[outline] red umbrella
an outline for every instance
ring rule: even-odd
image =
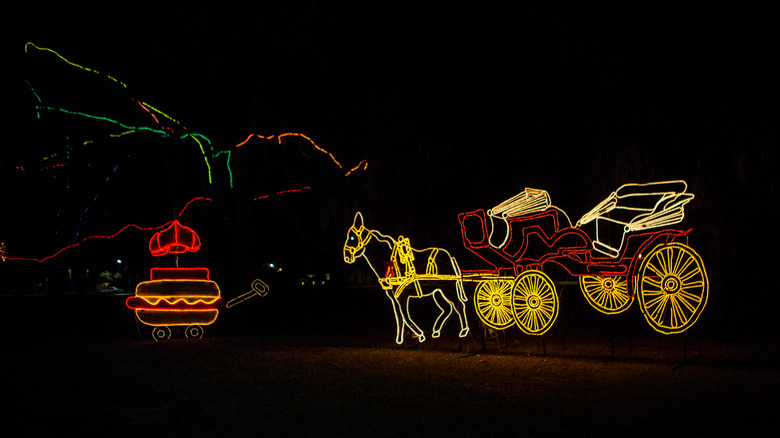
[[[175,219],[168,227],[154,234],[151,239],[149,245],[149,249],[153,256],[161,256],[171,253],[178,254],[188,252],[194,252],[199,250],[201,245],[199,237],[191,228],[182,225]]]

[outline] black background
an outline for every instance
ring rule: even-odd
[[[256,278],[261,262],[280,259],[303,270],[349,273],[341,260],[341,244],[355,211],[363,211],[368,226],[392,235],[410,235],[419,246],[443,246],[462,256],[457,213],[492,206],[528,187],[542,188],[575,220],[622,183],[685,178],[696,197],[687,210],[686,224],[694,228],[692,243],[708,265],[715,304],[735,295],[746,313],[755,305],[755,291],[766,289],[777,243],[777,179],[775,175],[778,109],[776,11],[732,5],[619,8],[425,5],[306,2],[261,3],[244,6],[113,5],[96,8],[75,5],[11,8],[4,27],[4,142],[0,158],[4,204],[0,240],[7,242],[9,256],[42,258],[85,237],[112,233],[129,223],[155,227],[171,219],[194,196],[209,196],[213,201],[194,204],[183,219],[200,234],[205,246],[186,263],[208,265],[238,288]],[[206,182],[202,157],[192,144],[138,135],[80,150],[81,142],[117,133],[115,126],[44,111],[38,119],[32,88],[47,105],[148,124],[131,98],[148,102],[210,140],[215,151],[229,150],[252,134],[304,133],[348,168],[368,159],[368,170],[344,177],[325,156],[292,142],[286,156],[271,142],[250,142],[233,155],[234,187],[228,186],[225,168],[214,165],[214,183]],[[15,277],[17,289],[30,286],[18,277],[55,276],[67,266],[98,264],[124,257],[139,266],[135,277],[142,278],[149,266],[172,261],[152,259],[145,250],[150,233],[130,231],[115,239],[92,241],[44,263],[10,261],[3,264],[4,277]],[[45,156],[62,152],[71,146],[70,171],[33,171]],[[72,68],[46,51],[24,50],[28,41],[100,73],[93,74]],[[259,196],[304,185],[313,190],[254,201]],[[103,75],[113,76],[129,86],[122,90]]]

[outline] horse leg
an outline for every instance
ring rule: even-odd
[[[424,333],[416,324],[412,319],[409,310],[409,305],[412,295],[407,295],[406,305],[402,307],[404,319],[407,327],[412,331],[414,335],[418,336],[418,339],[420,343],[424,342],[426,338],[425,338]]]
[[[462,338],[467,336],[469,329],[466,313],[466,307],[465,303],[467,300],[463,286],[463,282],[460,280],[456,280],[456,289],[457,293],[455,299],[450,300],[455,311],[458,316],[461,328],[459,335]]]
[[[403,344],[404,328],[406,323],[403,318],[403,313],[401,309],[401,306],[394,294],[392,290],[387,290],[386,293],[388,297],[389,297],[393,307],[396,323],[397,332],[396,333],[396,344]]]
[[[432,295],[436,305],[440,308],[441,312],[434,323],[432,337],[437,338],[440,336],[443,327],[450,317],[454,308],[454,304],[446,297],[441,289],[436,289]],[[440,298],[443,300],[445,305],[442,305]]]
[[[453,307],[459,318],[461,330],[458,336],[462,338],[467,336],[469,329],[466,313],[466,308],[465,303],[468,301],[463,284],[462,277],[462,273],[455,258],[451,256],[451,262],[455,275],[459,278],[455,281],[456,295],[456,300],[451,300]],[[455,304],[459,302],[459,306]]]
[[[453,307],[458,315],[458,319],[460,320],[460,332],[458,335],[459,337],[464,338],[469,334],[469,323],[466,317],[466,292],[463,288],[463,281],[459,280],[455,283],[455,286],[458,291],[457,301],[453,301]]]

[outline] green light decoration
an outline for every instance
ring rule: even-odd
[[[309,137],[300,133],[289,132],[277,135],[265,136],[254,134],[249,135],[246,140],[229,149],[221,150],[215,150],[210,139],[203,134],[190,132],[181,122],[148,102],[130,98],[150,116],[158,127],[128,124],[114,118],[58,107],[44,105],[40,97],[31,84],[27,83],[36,100],[37,117],[41,118],[41,111],[57,112],[116,125],[124,130],[121,134],[111,134],[110,137],[115,138],[122,135],[149,133],[169,137],[175,137],[181,140],[193,140],[197,146],[203,159],[209,184],[214,184],[214,176],[212,160],[224,157],[229,187],[234,188],[233,171],[231,167],[231,159],[234,149],[247,143],[250,138],[255,137],[263,139],[269,139],[274,138],[280,146],[284,137],[299,137],[309,141],[314,149],[327,155],[338,168],[347,176],[358,170],[365,170],[368,163],[364,160],[349,170],[345,170],[333,154],[320,147]],[[101,73],[94,69],[73,62],[52,49],[40,47],[29,41],[25,46],[25,53],[29,53],[33,49],[45,53],[52,54],[58,59],[73,67],[109,80],[125,89],[129,88],[125,83],[112,76]],[[173,126],[163,126],[161,118],[169,122]],[[83,143],[88,144],[92,140],[88,140]],[[176,135],[177,130],[183,132]]]
[[[69,65],[75,67],[84,71],[89,72],[108,79],[116,83],[124,88],[127,88],[126,84],[109,75],[103,74],[93,69],[79,65],[75,63],[70,61],[52,49],[39,47],[31,42],[26,42],[24,49],[26,54],[30,48],[36,49],[36,50],[53,54],[60,59]]]

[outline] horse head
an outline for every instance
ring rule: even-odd
[[[352,226],[349,228],[344,246],[344,259],[346,263],[351,264],[355,261],[355,259],[362,256],[365,250],[365,247],[372,237],[370,231],[364,226],[362,214],[358,211],[354,218]]]

